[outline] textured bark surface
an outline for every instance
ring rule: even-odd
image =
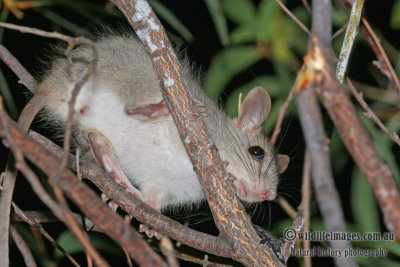
[[[216,225],[220,232],[219,237],[228,242],[231,249],[230,255],[233,259],[250,266],[277,266],[282,265],[272,253],[270,248],[259,244],[260,238],[254,229],[250,220],[227,178],[228,174],[224,171],[222,161],[218,154],[217,149],[209,137],[204,124],[196,113],[196,108],[193,101],[189,95],[186,86],[178,61],[159,21],[146,2],[142,0],[134,1],[123,1],[112,0],[124,14],[145,46],[152,60],[153,66],[161,84],[163,95],[177,127],[182,141],[192,162],[194,169],[198,175],[214,218]]]

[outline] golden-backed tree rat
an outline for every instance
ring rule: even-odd
[[[76,100],[73,124],[89,138],[94,154],[109,174],[125,185],[134,194],[155,209],[161,210],[169,206],[191,205],[202,201],[205,197],[196,174],[179,137],[178,132],[162,96],[160,85],[152,66],[151,61],[143,46],[135,35],[109,35],[99,38],[95,41],[98,57],[97,64],[90,78],[83,86]],[[232,183],[238,196],[246,202],[257,202],[275,199],[278,182],[278,175],[285,170],[289,162],[289,156],[276,154],[261,130],[261,125],[269,114],[271,102],[269,95],[263,88],[257,87],[251,90],[241,105],[238,118],[232,119],[227,117],[217,104],[204,93],[199,82],[191,73],[191,68],[185,60],[181,64],[189,92],[196,102],[203,104],[205,125],[223,160],[229,163],[226,170],[234,176]],[[45,108],[48,119],[52,121],[65,122],[68,112],[68,100],[77,79],[86,66],[82,63],[70,64],[66,58],[57,58],[53,63],[22,115],[21,122],[26,128],[40,109]],[[81,46],[72,51],[72,58],[90,59],[92,55],[91,47]]]

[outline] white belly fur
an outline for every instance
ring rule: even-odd
[[[78,111],[86,106],[84,114],[75,113],[74,122],[79,128],[85,131],[96,129],[109,139],[113,147],[117,159],[122,169],[134,185],[138,187],[145,199],[150,197],[145,194],[159,194],[161,198],[161,209],[171,205],[184,205],[197,203],[204,199],[204,195],[192,165],[181,142],[175,125],[172,119],[150,122],[145,122],[138,120],[133,116],[126,115],[124,111],[124,104],[119,101],[111,89],[102,84],[88,82],[81,90],[76,102],[75,110]],[[49,106],[50,110],[65,120],[67,106],[64,102]]]

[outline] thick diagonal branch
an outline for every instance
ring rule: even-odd
[[[196,113],[196,108],[193,101],[188,93],[179,62],[160,22],[145,0],[112,0],[124,14],[145,46],[150,56],[156,73],[160,81],[164,98],[174,120],[181,138],[194,168],[198,175],[214,218],[216,225],[220,232],[220,237],[227,241],[233,249],[232,258],[246,265],[261,266],[282,265],[269,247],[258,245],[260,238],[255,231],[251,222],[227,178],[228,174],[224,170],[222,161],[218,154],[217,149],[207,133],[205,125]]]

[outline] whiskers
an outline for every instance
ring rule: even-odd
[[[264,225],[267,230],[270,226],[271,222],[271,209],[270,202],[268,201],[264,201],[262,202],[257,202],[249,203],[245,206],[249,216],[250,216],[253,222],[258,225]]]
[[[300,187],[293,183],[292,179],[290,179],[286,177],[280,179],[279,185],[277,191],[277,195],[279,195],[291,200],[297,205],[301,202],[300,197]]]

